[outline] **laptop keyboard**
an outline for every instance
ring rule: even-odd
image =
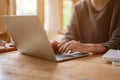
[[[60,54],[56,54],[56,58],[59,60],[60,58],[60,60],[64,60],[74,58],[81,57],[89,55],[88,54],[77,52],[73,52],[75,53],[66,53]]]

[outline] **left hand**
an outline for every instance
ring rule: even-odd
[[[63,46],[61,45],[63,44],[57,41],[54,40],[50,42],[50,44],[55,53],[61,53],[59,52],[58,51],[59,47]]]
[[[67,51],[71,50],[71,53],[77,51],[81,52],[82,53],[88,53],[89,52],[92,47],[93,49],[92,44],[84,44],[77,41],[71,40],[73,41],[70,41],[62,45],[59,49],[60,52],[69,52]]]

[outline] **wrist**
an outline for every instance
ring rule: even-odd
[[[89,53],[104,53],[105,52],[107,48],[101,44],[86,44],[84,45],[88,47],[87,48],[86,52]]]
[[[95,53],[104,53],[106,51],[106,47],[101,44],[93,44],[93,48],[92,52]]]

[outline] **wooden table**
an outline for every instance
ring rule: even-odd
[[[53,62],[41,59],[34,57],[23,55],[16,51],[12,51],[14,52],[9,52],[1,54],[0,55],[0,80],[120,80],[120,67],[116,66],[111,66],[113,65],[102,60],[101,55],[99,54],[93,55],[86,57],[76,59],[62,62]]]

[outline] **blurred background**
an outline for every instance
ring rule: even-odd
[[[41,23],[45,29],[47,34],[50,34],[48,35],[49,39],[53,39],[53,35],[60,35],[58,36],[60,37],[56,37],[56,39],[60,38],[61,35],[62,37],[62,35],[66,30],[67,26],[69,23],[71,16],[73,8],[74,3],[78,1],[79,0],[0,0],[0,16],[5,15],[38,15],[41,21]],[[1,19],[0,20],[0,40],[3,40],[7,42],[11,42],[9,41],[11,40],[4,23],[3,23]]]

